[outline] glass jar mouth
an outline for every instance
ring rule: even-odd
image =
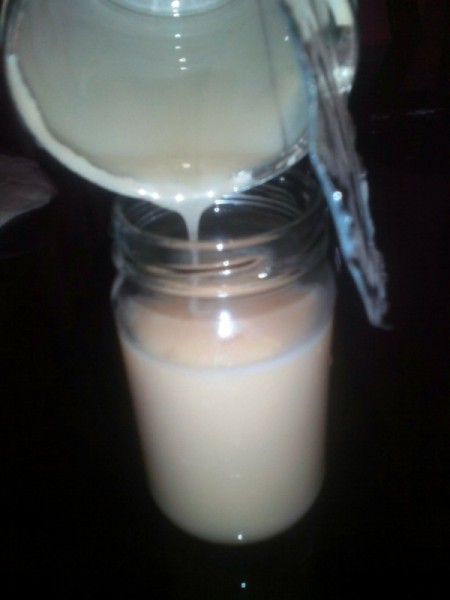
[[[116,202],[113,225],[114,243],[113,260],[121,275],[150,290],[177,295],[194,295],[198,297],[221,297],[240,296],[254,293],[256,289],[269,289],[286,284],[313,271],[326,257],[328,246],[328,230],[327,211],[317,183],[298,175],[283,177],[245,193],[226,196],[211,202],[211,208],[202,213],[198,241],[190,241],[182,218],[175,213],[140,200],[120,198]]]
[[[256,232],[251,230],[254,225],[246,227],[242,231],[229,233],[222,228],[215,233],[213,238],[206,238],[202,233],[201,221],[199,239],[188,239],[187,231],[183,228],[181,215],[179,219],[180,223],[176,233],[162,233],[161,224],[165,219],[176,218],[177,213],[158,206],[147,201],[121,197],[116,198],[114,213],[115,237],[124,235],[139,236],[143,243],[186,252],[196,249],[208,251],[233,249],[237,247],[249,247],[258,245],[265,241],[284,237],[291,230],[298,230],[313,227],[318,220],[322,221],[327,211],[320,189],[313,180],[295,174],[295,176],[281,176],[272,183],[262,185],[249,191],[230,194],[213,199],[201,218],[206,218],[212,213],[219,214],[226,206],[234,209],[245,208],[267,213],[267,221]]]

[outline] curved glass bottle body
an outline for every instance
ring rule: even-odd
[[[287,169],[307,153],[307,101],[302,73],[291,31],[299,26],[296,20],[308,21],[307,5],[297,1],[249,0],[197,0],[174,2],[154,0],[21,0],[8,3],[8,25],[5,29],[6,70],[12,97],[25,123],[42,146],[72,170],[101,185],[127,196],[140,197],[168,204],[180,198],[206,198],[252,187]],[[347,0],[328,0],[329,22],[353,33],[353,21]],[[354,56],[348,56],[347,70],[354,70]]]
[[[326,245],[324,210],[319,198],[308,192],[297,206],[286,188],[263,187],[255,194],[218,199],[201,220],[199,242],[187,243],[182,223],[175,214],[132,200],[120,201],[115,210],[115,262],[119,272],[113,293],[114,309],[152,493],[161,510],[182,529],[208,541],[237,544],[266,539],[290,527],[305,514],[319,493],[324,474],[323,449],[334,291],[333,277],[325,259]]]

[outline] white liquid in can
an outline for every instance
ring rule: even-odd
[[[7,78],[13,99],[28,128],[43,147],[73,171],[115,192],[164,204],[169,208],[187,198],[211,198],[256,184],[253,171],[275,162],[290,148],[292,164],[306,153],[306,147],[293,149],[305,137],[307,114],[306,99],[295,54],[286,39],[287,31],[275,3],[264,1],[227,2],[218,8],[193,17],[172,18],[124,11],[112,3],[89,0],[40,0],[26,3],[8,45]]]

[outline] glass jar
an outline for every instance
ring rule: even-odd
[[[152,494],[158,506],[178,527],[208,541],[239,544],[264,539],[287,529],[306,513],[319,493],[323,479],[324,432],[335,282],[327,260],[326,212],[320,194],[307,176],[297,175],[243,194],[218,198],[201,217],[198,241],[188,241],[182,219],[174,213],[138,200],[118,199],[114,212],[115,263],[119,273],[113,289],[113,305]]]

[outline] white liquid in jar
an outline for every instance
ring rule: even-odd
[[[167,516],[184,530],[209,541],[235,544],[257,541],[285,530],[303,516],[318,495],[323,477],[323,453],[328,371],[330,356],[331,321],[323,319],[309,332],[319,300],[317,292],[285,294],[274,291],[265,302],[254,301],[254,313],[239,320],[239,316],[222,313],[216,325],[192,314],[166,298],[161,305],[130,305],[128,316],[137,335],[137,343],[121,332],[123,354],[132,392],[151,488],[156,502]]]

